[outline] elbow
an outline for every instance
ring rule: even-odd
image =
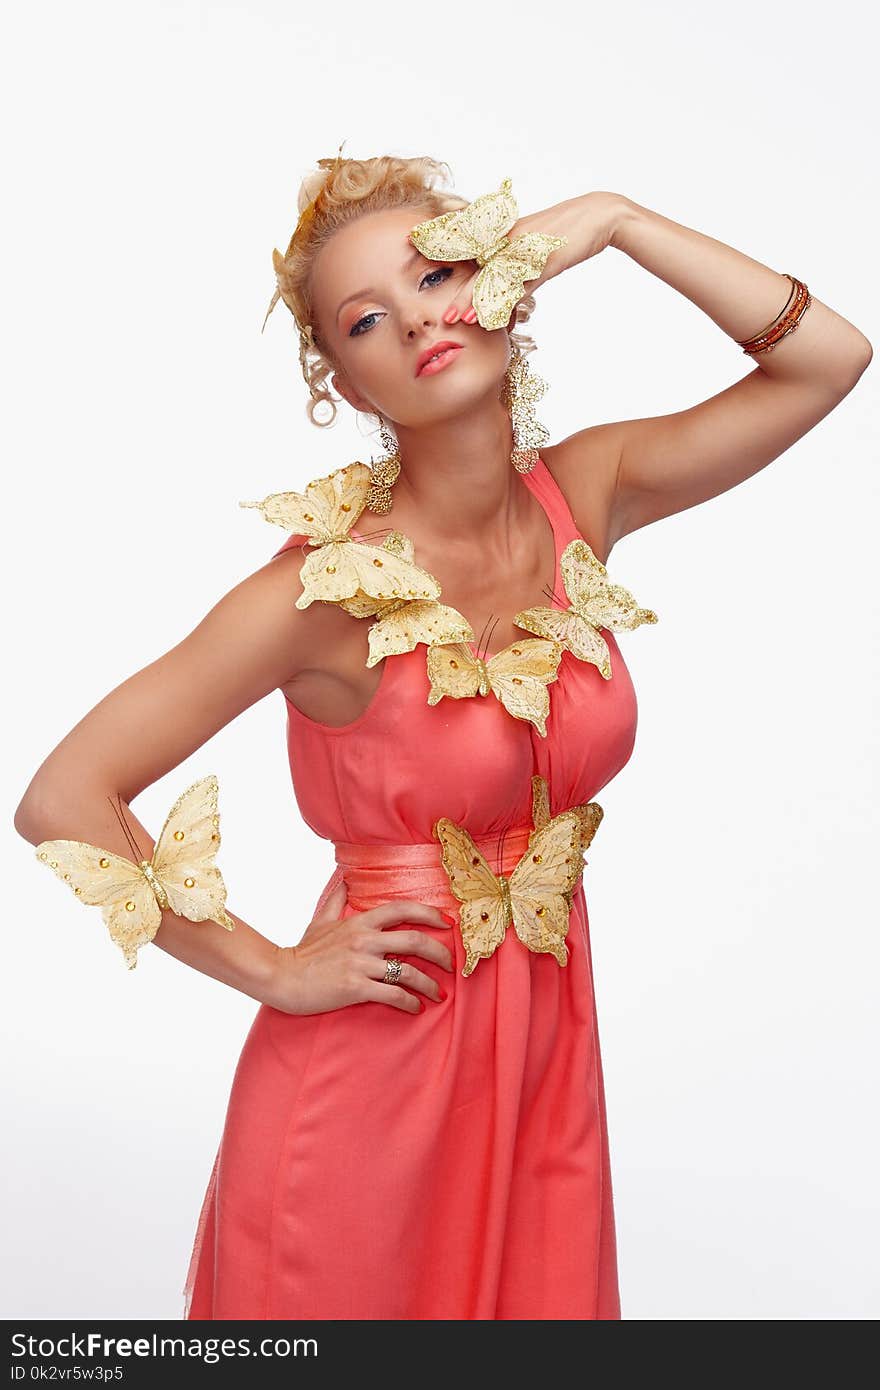
[[[867,338],[860,334],[858,347],[854,354],[852,366],[851,384],[855,385],[872,360],[873,354],[872,344]]]
[[[45,786],[34,779],[29,786],[15,811],[13,823],[17,833],[32,844],[37,845],[43,839],[47,838],[43,828],[50,822],[51,816],[50,808],[52,804],[50,800]]]

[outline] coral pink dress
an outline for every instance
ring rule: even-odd
[[[420,957],[405,957],[439,980],[448,997],[413,1015],[373,1000],[306,1017],[260,1006],[237,1064],[220,1144],[202,1208],[184,1291],[186,1319],[618,1319],[620,1312],[609,1148],[586,903],[582,882],[573,897],[568,966],[526,948],[511,927],[496,952],[463,978],[464,949],[458,928],[418,927],[455,950],[454,975]],[[496,873],[508,871],[522,854],[532,819],[532,774],[548,779],[551,814],[591,800],[626,765],[634,745],[638,711],[634,689],[613,633],[602,630],[611,654],[612,679],[565,651],[551,693],[546,739],[527,721],[512,717],[493,695],[427,704],[426,647],[384,659],[379,687],[362,715],[341,728],[321,725],[287,703],[289,754],[295,797],[307,825],[335,844],[336,867],[319,901],[344,877],[350,894],[344,917],[400,895],[426,901],[458,917],[431,827],[443,815],[468,829]],[[564,595],[559,563],[565,545],[580,534],[552,474],[541,459],[524,479],[552,523],[556,544],[555,593]]]

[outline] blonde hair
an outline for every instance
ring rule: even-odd
[[[432,217],[466,206],[469,201],[439,186],[451,172],[448,165],[427,156],[407,158],[386,155],[363,160],[341,158],[341,147],[337,157],[317,160],[318,167],[304,177],[297,197],[298,223],[284,256],[276,249],[272,250],[277,286],[262,326],[281,297],[296,320],[300,338],[300,362],[310,396],[306,409],[310,422],[319,427],[333,425],[338,414],[336,402],[327,380],[340,366],[314,329],[311,275],[317,253],[339,228],[368,213],[399,207],[412,207]],[[534,296],[528,295],[516,307],[515,325],[527,323],[534,308]],[[532,338],[512,331],[511,340],[525,353],[535,346]],[[317,407],[329,407],[329,418],[317,419]]]

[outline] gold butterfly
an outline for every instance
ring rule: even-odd
[[[355,617],[376,617],[368,633],[369,655],[365,665],[370,668],[387,656],[397,655],[413,650],[418,643],[448,643],[474,638],[473,630],[465,618],[454,608],[431,599],[378,599],[363,594],[341,601],[340,606]],[[411,562],[414,558],[414,547],[410,538],[400,531],[391,530],[381,546]]]
[[[220,845],[217,778],[211,775],[194,784],[177,799],[169,813],[149,861],[143,858],[124,818],[115,811],[135,855],[135,861],[77,840],[49,840],[37,845],[35,854],[69,885],[83,904],[100,906],[112,940],[121,947],[129,969],[137,967],[137,950],[152,940],[161,924],[163,911],[169,910],[194,922],[213,921],[231,931],[236,924],[225,910],[226,890],[222,875],[214,860]]]
[[[652,610],[639,607],[630,590],[607,581],[607,569],[597,558],[588,543],[580,537],[568,543],[560,558],[560,568],[570,608],[566,610],[546,607],[535,607],[523,610],[514,616],[514,624],[538,635],[555,640],[580,660],[596,665],[605,680],[612,676],[609,647],[598,629],[632,630],[644,623],[657,623],[658,617]]]
[[[532,776],[533,813],[532,817],[535,830],[530,838],[530,845],[535,833],[548,824],[551,818],[549,807],[549,788],[546,779],[539,774]],[[589,803],[572,808],[579,816],[581,823],[581,848],[584,853],[592,842],[604,814],[602,807],[596,802]]]
[[[557,641],[539,638],[527,638],[512,644],[485,660],[475,654],[463,643],[429,646],[427,654],[427,669],[431,687],[427,703],[433,706],[445,697],[458,699],[493,693],[512,716],[531,722],[542,737],[546,737],[546,721],[550,704],[547,686],[556,680],[563,648]]]
[[[459,920],[466,957],[462,975],[470,975],[480,960],[490,958],[503,940],[511,921],[520,941],[534,953],[551,953],[563,968],[568,962],[567,936],[573,895],[584,866],[582,846],[585,807],[574,807],[551,818],[531,832],[528,847],[510,874],[495,875],[467,830],[447,818],[439,818],[432,829],[441,846],[442,860],[454,896],[460,901]],[[533,777],[533,800],[537,808],[540,792]]]
[[[428,259],[445,262],[474,259],[481,268],[473,287],[472,299],[479,323],[487,330],[505,327],[516,304],[525,296],[525,281],[540,277],[550,252],[566,244],[567,238],[532,232],[511,239],[507,234],[519,217],[510,178],[505,178],[497,191],[479,196],[464,208],[451,211],[416,225],[410,232],[410,240]]]
[[[297,608],[306,609],[313,601],[338,602],[360,596],[382,599],[429,599],[438,597],[441,588],[435,578],[405,558],[352,537],[348,534],[364,508],[371,485],[371,469],[357,461],[309,483],[304,494],[289,492],[273,494],[260,501],[242,501],[240,507],[261,509],[266,520],[298,535],[303,534],[315,549],[306,559],[300,571],[303,592],[296,601]]]

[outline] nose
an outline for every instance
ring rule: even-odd
[[[410,340],[421,335],[425,330],[435,327],[439,321],[437,313],[433,312],[423,302],[413,306],[406,314],[404,318],[404,325],[407,336]]]

